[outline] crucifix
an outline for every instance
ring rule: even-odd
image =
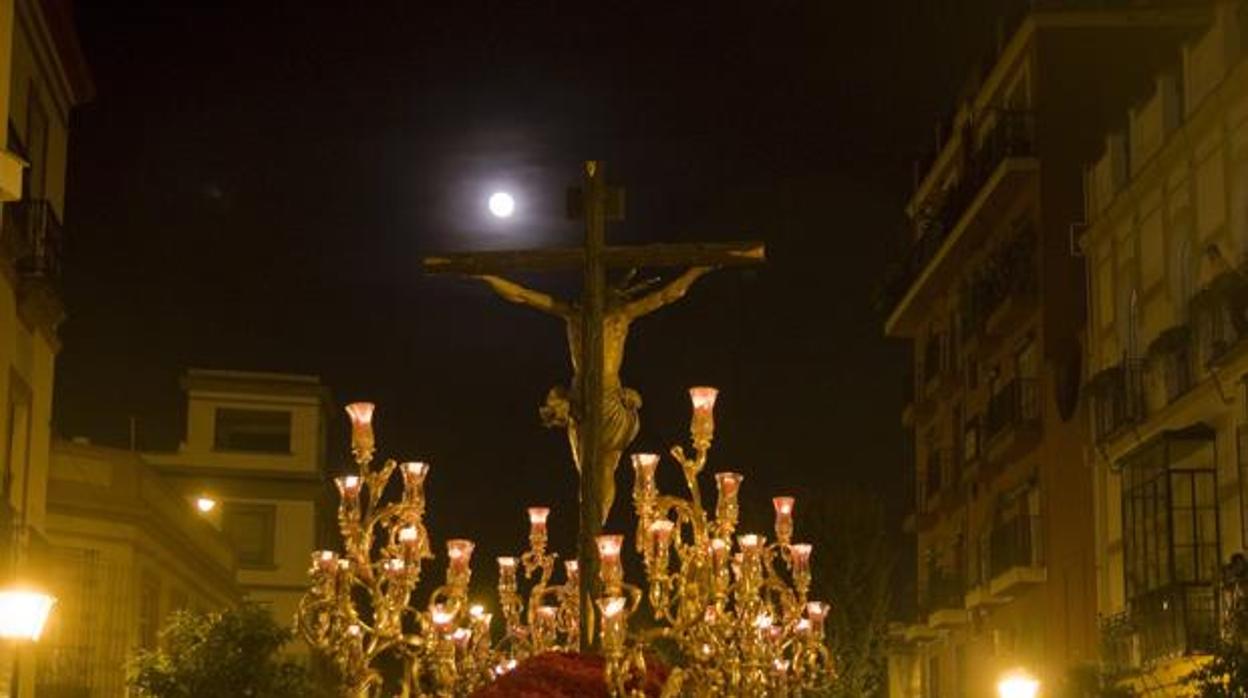
[[[766,256],[761,242],[731,243],[657,244],[634,246],[607,246],[604,231],[613,204],[617,209],[622,198],[606,186],[602,162],[588,160],[584,167],[585,184],[569,207],[585,220],[584,247],[540,250],[446,254],[424,258],[421,263],[426,272],[466,275],[481,279],[505,299],[554,315],[565,322],[573,373],[570,389],[552,388],[541,411],[544,424],[565,428],[579,474],[580,501],[578,539],[581,609],[592,609],[597,566],[595,542],[614,500],[614,471],[621,455],[638,432],[639,395],[621,384],[619,373],[631,321],[680,299],[695,281],[714,267],[761,263]],[[502,278],[500,274],[513,272],[579,269],[584,273],[580,302],[569,303]],[[607,268],[637,269],[643,267],[689,267],[680,277],[656,289],[645,283],[629,287],[631,272],[620,287],[607,286]],[[580,640],[583,651],[593,643],[591,613],[582,612]]]

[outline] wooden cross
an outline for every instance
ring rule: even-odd
[[[579,211],[585,221],[585,244],[578,248],[447,254],[428,257],[421,261],[425,272],[480,276],[504,273],[582,269],[584,278],[579,314],[581,332],[580,365],[576,413],[580,469],[578,551],[580,575],[581,619],[580,641],[583,652],[596,642],[592,632],[593,590],[597,575],[596,536],[600,533],[604,513],[597,496],[604,471],[600,463],[604,421],[604,315],[608,299],[606,276],[607,268],[676,267],[712,267],[761,263],[765,258],[764,244],[757,242],[681,244],[656,244],[636,246],[607,246],[604,238],[610,205],[617,200],[606,185],[602,162],[587,161],[584,168],[585,184],[580,192]],[[539,300],[529,304],[539,306],[550,298],[529,292]]]

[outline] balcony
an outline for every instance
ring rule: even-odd
[[[60,275],[62,228],[55,211],[48,200],[27,200],[5,204],[3,210],[3,224],[0,228],[0,252],[4,257],[13,261],[19,273],[25,277],[57,279]]]
[[[1172,327],[1162,332],[1150,345],[1148,351],[1150,364],[1160,375],[1163,400],[1166,405],[1173,402],[1188,392],[1194,385],[1194,377],[1192,357],[1192,333],[1189,325],[1184,324]]]
[[[1223,361],[1248,333],[1248,281],[1244,277],[1245,270],[1227,269],[1212,280],[1209,285],[1194,295],[1189,304],[1194,336],[1193,340],[1195,357],[1198,366],[1204,368],[1214,366]]]
[[[887,286],[884,302],[890,313],[885,329],[888,335],[912,336],[917,330],[924,313],[923,308],[956,275],[958,265],[956,260],[972,253],[993,226],[975,225],[980,218],[1000,215],[1004,207],[1039,168],[1035,153],[1034,120],[1030,112],[995,110],[988,114],[993,123],[976,150],[965,157],[965,167],[955,185],[926,203],[915,217],[915,226],[919,232],[909,252]]]
[[[1041,405],[1039,380],[1031,378],[1015,378],[993,393],[988,402],[984,423],[984,440],[987,459],[996,464],[1016,459],[1035,445],[1039,439],[1041,427]]]
[[[969,615],[964,605],[965,593],[965,584],[961,577],[944,571],[930,570],[926,593],[922,606],[927,614],[929,627],[936,629],[952,627],[969,622]]]
[[[1097,373],[1089,382],[1089,393],[1094,403],[1096,439],[1101,442],[1111,439],[1127,428],[1142,422],[1146,415],[1146,405],[1144,395],[1144,362],[1137,359],[1124,359],[1121,363]]]
[[[1218,624],[1217,601],[1213,584],[1172,584],[1131,600],[1127,611],[1104,618],[1101,624],[1103,654],[1109,667],[1118,672],[1127,672],[1144,668],[1157,661],[1207,653],[1215,646],[1218,638]]]
[[[1040,517],[1032,515],[1021,515],[994,526],[989,536],[989,591],[993,597],[1008,597],[1031,585],[1043,583],[1047,580],[1047,571],[1043,561],[1042,524]]]

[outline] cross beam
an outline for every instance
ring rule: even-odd
[[[762,242],[732,242],[728,243],[660,244],[629,246],[606,246],[601,253],[607,267],[620,268],[706,266],[730,266],[754,264],[765,261],[765,248]],[[536,272],[583,269],[586,257],[584,247],[539,250],[518,250],[483,252],[449,253],[426,257],[422,261],[423,271],[433,274],[445,273],[471,275],[498,274],[513,272]]]

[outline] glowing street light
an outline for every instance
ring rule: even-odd
[[[499,191],[492,194],[488,200],[488,207],[492,215],[498,218],[508,218],[512,216],[515,210],[515,199],[508,193]]]
[[[1015,670],[1004,675],[997,685],[998,695],[1002,698],[1035,698],[1038,694],[1040,682],[1023,670]]]
[[[35,641],[39,639],[52,608],[56,602],[55,597],[36,590],[20,588],[0,589],[0,638],[15,640],[26,640]]]
[[[217,502],[214,498],[207,496],[201,496],[196,499],[195,505],[198,511],[204,514],[210,513],[217,507]]]

